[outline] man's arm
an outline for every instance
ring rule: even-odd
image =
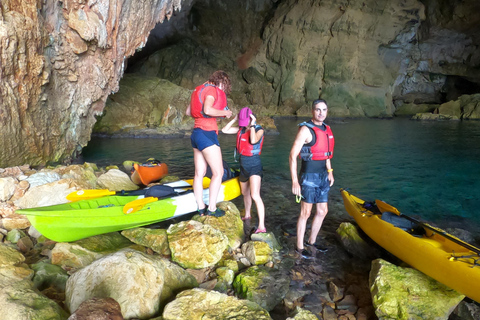
[[[328,179],[330,183],[330,188],[334,183],[333,170],[332,168],[330,159],[327,159],[326,162],[326,167],[328,174]]]
[[[213,107],[214,101],[215,103],[215,99],[213,96],[209,95],[205,97],[204,108],[204,113],[209,116],[212,117],[221,117],[225,116],[226,118],[230,118],[232,114],[232,110],[219,110]]]
[[[290,170],[292,182],[292,193],[298,196],[302,195],[301,194],[301,189],[300,185],[298,181],[297,166],[297,158],[300,153],[301,149],[305,143],[308,143],[307,138],[308,140],[309,136],[311,141],[311,134],[306,126],[302,126],[299,130],[293,144],[292,148],[290,152],[289,160]]]

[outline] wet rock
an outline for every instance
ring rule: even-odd
[[[197,282],[194,277],[180,267],[161,257],[148,255],[131,249],[124,249],[100,259],[73,274],[67,281],[66,292],[66,305],[71,311],[76,310],[82,302],[95,297],[100,298],[111,297],[120,303],[123,317],[128,318],[149,318],[156,315],[165,301],[172,298],[174,293],[197,286]]]
[[[375,313],[379,318],[394,318],[398,319],[413,316],[425,319],[447,319],[450,314],[457,305],[463,300],[464,296],[418,271],[414,269],[398,267],[381,259],[377,259],[372,262],[372,268],[370,272],[370,285]]]
[[[105,173],[99,176],[97,180],[98,185],[103,188],[113,191],[130,190],[136,190],[140,187],[131,181],[129,176],[125,173],[117,169],[112,169]]]
[[[122,231],[121,234],[127,238],[131,241],[140,245],[150,248],[154,251],[162,255],[169,256],[171,253],[168,244],[167,231],[164,229],[162,229],[134,228],[136,229],[131,229]]]
[[[220,231],[207,224],[203,224],[197,221],[191,220],[178,223],[170,226],[167,231],[170,250],[172,254],[172,260],[176,262],[185,268],[198,269],[212,266],[219,262],[228,245],[228,238]],[[215,219],[223,219],[221,218],[209,217]]]
[[[297,306],[293,312],[292,312],[291,316],[286,319],[287,320],[318,320],[318,318],[315,314],[310,311]]]
[[[194,216],[192,220],[198,221],[204,224],[209,225],[214,228],[220,231],[227,236],[228,242],[229,247],[234,250],[238,248],[243,242],[245,238],[243,227],[243,222],[240,217],[240,214],[236,206],[232,202],[228,201],[224,201],[217,204],[217,207],[225,211],[227,213],[222,217],[218,218],[209,216],[205,216],[201,217],[198,215]]]
[[[280,251],[282,247],[281,246],[278,242],[273,233],[269,232],[265,233],[252,234],[249,238],[253,241],[261,241],[266,243],[270,246],[273,251],[274,252],[278,252]]]
[[[121,307],[119,303],[112,298],[92,298],[81,303],[78,308],[67,320],[123,320],[124,318],[121,312]]]
[[[24,232],[22,230],[16,229],[12,229],[14,230],[9,231],[7,235],[6,240],[11,242],[12,243],[16,244],[20,239],[21,238],[26,236]]]
[[[34,246],[34,245],[30,237],[26,236],[21,238],[20,238],[17,243],[17,245],[19,249],[21,252],[26,253],[31,250]]]
[[[344,288],[341,288],[337,286],[334,282],[329,282],[328,285],[328,290],[330,297],[332,300],[332,301],[336,302],[342,299],[344,295]]]
[[[475,320],[480,319],[480,307],[477,303],[473,302],[469,303],[464,300],[456,307],[451,316],[449,319],[456,320]]]
[[[339,237],[342,244],[346,251],[354,256],[362,259],[367,260],[373,259],[379,256],[378,252],[363,240],[358,231],[357,227],[352,224],[348,222],[342,222],[336,232]]]
[[[261,265],[266,263],[272,259],[272,250],[270,246],[266,242],[256,241],[248,241],[242,245],[242,252],[247,258],[252,265]]]
[[[69,277],[68,273],[59,266],[50,263],[45,261],[41,261],[30,266],[34,271],[33,281],[34,287],[39,290],[43,290],[49,287],[53,287],[61,292],[65,292],[66,284]]]
[[[253,266],[238,275],[235,279],[233,285],[236,295],[241,298],[255,302],[268,311],[272,310],[275,306],[283,300],[289,290],[290,278],[278,271],[273,269],[260,266]]]
[[[349,313],[354,314],[355,314],[358,309],[357,302],[356,298],[352,295],[346,295],[344,298],[336,303],[336,309],[341,310],[348,310]]]
[[[0,292],[0,310],[8,313],[8,320],[41,319],[60,320],[64,320],[68,318],[68,314],[56,303],[43,295],[34,288],[31,280],[22,280],[3,286]],[[12,297],[22,297],[20,298],[16,298],[12,299]]]
[[[311,294],[312,292],[313,291],[307,289],[301,288],[290,287],[290,288],[283,301],[286,308],[293,310],[297,305],[301,304],[300,300],[305,296]]]
[[[458,120],[460,119],[456,117],[451,115],[438,114],[426,113],[418,113],[411,117],[412,120],[426,120],[431,121],[450,120]]]
[[[325,305],[322,311],[322,314],[323,320],[337,320],[337,314],[335,313],[335,309],[328,305]]]
[[[186,290],[177,295],[175,299],[166,305],[162,315],[164,320],[191,319],[200,319],[204,318],[213,319],[248,319],[269,320],[271,318],[267,311],[255,303],[247,300],[241,300],[225,294],[213,291],[209,291],[202,289],[194,289],[190,290]]]

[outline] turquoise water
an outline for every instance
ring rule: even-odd
[[[335,183],[331,193],[338,192],[340,188],[347,188],[354,194],[366,200],[381,199],[395,206],[404,213],[413,215],[428,221],[450,221],[452,227],[463,227],[470,230],[480,225],[480,196],[480,122],[467,121],[461,122],[423,122],[404,119],[384,120],[363,119],[355,120],[330,120],[326,122],[331,125],[336,141],[335,151],[332,163],[334,169]],[[121,165],[124,160],[144,161],[151,156],[168,164],[170,173],[183,177],[191,177],[193,173],[193,156],[189,139],[182,138],[166,139],[123,139],[94,138],[83,151],[83,160],[103,166],[111,164]],[[290,184],[290,177],[288,165],[288,156],[300,119],[275,119],[280,134],[266,136],[262,157],[265,171],[264,184],[269,186],[269,190],[277,189],[289,196]],[[235,136],[221,134],[219,138],[225,160],[234,167],[233,154]],[[296,208],[292,215],[298,215]]]

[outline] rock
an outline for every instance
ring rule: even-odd
[[[242,245],[242,252],[247,258],[252,265],[261,265],[266,263],[272,259],[272,250],[270,246],[266,242],[256,241],[248,241]]]
[[[175,299],[166,305],[162,315],[164,320],[193,319],[246,319],[267,320],[272,319],[266,310],[255,303],[247,300],[241,300],[225,294],[213,291],[209,291],[202,289],[193,289],[191,290],[186,290],[177,295]]]
[[[162,255],[169,256],[171,253],[168,245],[167,230],[163,229],[134,228],[136,229],[131,229],[122,231],[121,234],[133,242],[144,246],[150,248],[154,251]]]
[[[282,248],[281,246],[276,239],[273,233],[271,232],[267,232],[265,233],[261,233],[255,234],[255,233],[250,236],[251,241],[261,241],[267,243],[273,251],[274,252],[279,252]]]
[[[185,116],[185,112],[190,102],[191,90],[180,86],[160,77],[147,77],[126,73],[120,81],[122,89],[111,98],[107,100],[103,116],[98,119],[94,127],[95,132],[109,135],[116,134],[135,136],[148,134],[152,135],[166,133],[165,129],[168,129],[170,133],[177,133],[181,130],[188,130],[192,127],[187,123],[190,119]]]
[[[454,119],[480,119],[480,94],[476,94],[472,95],[462,95],[456,100],[449,101],[440,105],[438,109],[438,113],[446,116],[450,116]]]
[[[418,113],[411,117],[412,120],[424,120],[431,121],[450,120],[459,120],[457,117],[448,115],[441,114],[423,113]]]
[[[337,286],[334,282],[329,282],[328,285],[328,289],[329,295],[332,300],[332,301],[336,302],[340,300],[344,297],[344,288],[341,288]]]
[[[123,165],[124,169],[128,172],[131,172],[133,168],[133,165],[136,164],[141,164],[141,163],[137,161],[127,160],[125,161],[124,161],[122,165]]]
[[[41,233],[32,226],[31,225],[28,229],[28,235],[33,238],[36,239],[40,238],[42,236]]]
[[[290,279],[279,271],[270,268],[259,266],[254,266],[237,275],[233,283],[233,287],[237,296],[243,299],[246,299],[255,302],[268,311],[273,310],[274,307],[284,299],[289,289]]]
[[[130,247],[134,248],[136,247],[141,250],[138,246],[134,245],[127,239],[116,232],[103,234],[69,243],[56,243],[51,253],[51,260],[52,264],[61,266],[65,270],[73,272],[77,269],[85,267],[94,261],[104,256],[123,248]]]
[[[59,266],[50,263],[45,261],[42,261],[31,265],[31,267],[35,273],[33,277],[33,281],[34,287],[39,290],[43,290],[49,287],[53,287],[61,292],[65,292],[66,284],[69,277],[68,273]]]
[[[82,302],[95,297],[100,298],[111,297],[120,303],[123,318],[150,318],[156,315],[164,303],[173,297],[173,293],[198,286],[195,278],[181,268],[167,260],[158,256],[149,255],[130,249],[122,249],[122,250],[99,259],[75,273],[68,279],[66,289],[66,304],[70,311],[76,310]]]
[[[66,203],[67,201],[66,196],[72,192],[76,190],[76,185],[74,181],[69,179],[63,179],[33,187],[31,186],[24,196],[15,202],[15,206],[16,205],[21,208],[31,208]]]
[[[240,214],[236,206],[232,202],[228,201],[224,201],[217,204],[217,207],[225,211],[227,213],[222,217],[218,218],[210,216],[205,216],[201,217],[197,215],[193,217],[193,220],[198,221],[204,224],[209,225],[214,228],[220,231],[227,236],[228,242],[229,247],[234,250],[238,248],[243,242],[245,237],[243,227],[243,222],[240,217]]]
[[[235,272],[225,267],[220,267],[215,270],[218,277],[218,281],[222,281],[226,283],[229,288],[232,284],[234,280],[235,276]]]
[[[450,314],[459,303],[463,300],[464,296],[457,292],[416,270],[411,268],[405,268],[399,267],[380,259],[376,259],[372,263],[369,279],[373,303],[377,317],[382,318],[407,319],[407,318],[416,317],[424,319],[447,319]]]
[[[293,312],[292,312],[291,316],[286,319],[287,320],[318,320],[318,317],[314,314],[308,310],[301,308],[297,306]]]
[[[475,320],[480,319],[480,307],[477,303],[473,302],[469,303],[464,300],[456,307],[453,313],[451,318],[465,320]],[[456,317],[458,318],[453,318]]]
[[[27,217],[23,215],[12,215],[14,216],[10,216],[7,218],[3,218],[1,221],[1,226],[7,230],[21,229],[25,229],[30,227],[31,225]]]
[[[198,269],[212,266],[219,262],[228,246],[228,238],[222,232],[207,224],[203,224],[197,221],[191,220],[171,225],[167,231],[169,247],[172,254],[172,260],[185,268]],[[222,219],[223,218],[208,217],[211,219]]]
[[[14,230],[9,231],[7,235],[6,240],[11,242],[12,243],[16,244],[20,239],[21,238],[26,236],[24,232],[22,230],[16,229],[12,229]]]
[[[60,180],[61,178],[59,174],[50,170],[46,170],[30,175],[26,180],[30,186],[32,188],[46,184]]]
[[[8,285],[3,286],[0,292],[0,310],[8,313],[8,320],[41,319],[60,320],[64,320],[68,318],[68,314],[55,302],[49,299],[40,293],[33,286],[32,280],[23,280],[21,281],[16,281]],[[20,298],[12,298],[13,297],[22,297]]]
[[[322,314],[323,320],[336,320],[338,319],[334,309],[330,306],[329,305],[325,305],[322,311]]]
[[[121,307],[119,303],[112,298],[95,298],[95,297],[81,303],[78,308],[67,320],[123,320],[124,318],[121,312]]]
[[[98,177],[97,182],[100,187],[113,191],[118,191],[125,190],[127,191],[132,190],[136,190],[140,187],[131,181],[129,176],[125,173],[117,169],[112,169]]]
[[[299,305],[300,301],[303,297],[312,293],[312,291],[304,288],[300,288],[290,287],[290,288],[283,301],[284,304],[286,308],[291,309],[289,310],[294,309]],[[295,314],[294,311],[293,314]]]
[[[13,195],[10,200],[12,201],[16,201],[25,195],[26,191],[29,189],[30,185],[28,181],[24,180],[21,180],[16,187],[15,191]]]
[[[3,178],[0,178],[0,201],[6,201],[10,199],[14,194],[16,189],[16,179],[15,179],[11,177],[7,177]]]
[[[166,176],[159,181],[161,182],[159,183],[164,184],[172,182],[178,181],[181,179],[177,176],[173,175],[168,175]]]
[[[18,240],[17,245],[21,252],[26,253],[32,249],[33,249],[34,246],[32,241],[29,236],[24,236]]]
[[[97,177],[94,171],[98,170],[96,164],[89,163],[85,163],[82,165],[76,165],[62,166],[53,170],[60,175],[61,175],[62,179],[70,179],[76,182],[77,185],[82,189],[91,189],[97,187]]]
[[[371,246],[365,242],[359,233],[357,228],[352,224],[348,222],[342,222],[336,232],[345,250],[354,256],[366,260],[370,260],[375,258],[379,256],[379,253]]]

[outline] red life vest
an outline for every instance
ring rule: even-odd
[[[210,117],[204,113],[204,103],[206,96],[206,91],[212,92],[212,90],[204,90],[207,88],[212,86],[215,90],[215,94],[211,95],[216,99],[212,107],[219,110],[228,110],[227,104],[227,100],[225,92],[216,86],[211,84],[205,83],[195,88],[192,94],[191,99],[191,114],[195,121],[195,128],[200,128],[207,131],[218,131],[218,125],[217,127],[216,117]]]
[[[326,130],[324,131],[310,122],[304,122],[298,125],[301,126],[306,126],[312,130],[315,135],[311,141],[315,140],[314,144],[310,146],[304,145],[301,150],[299,155],[302,160],[307,161],[324,160],[333,158],[334,142],[334,137],[332,132],[330,126],[325,124]]]
[[[236,146],[238,153],[245,156],[249,156],[260,155],[263,145],[264,138],[263,134],[260,140],[260,141],[255,144],[252,145],[250,142],[250,130],[246,130],[246,128],[245,127],[238,131],[237,136],[237,142]],[[262,126],[256,125],[255,128],[256,129]]]

